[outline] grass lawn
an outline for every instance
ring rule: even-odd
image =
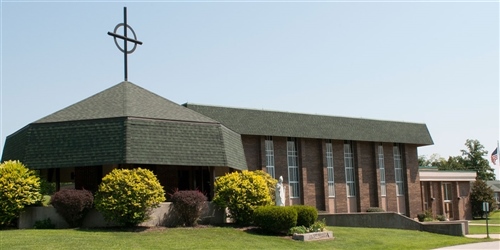
[[[227,227],[207,227],[205,228],[170,228],[137,232],[116,231],[105,229],[101,230],[91,229],[74,229],[40,230],[33,229],[23,230],[6,230],[0,231],[0,249],[133,249],[244,249],[385,249],[431,249],[446,246],[486,241],[482,239],[472,239],[463,237],[449,236],[409,230],[338,227],[327,227],[333,231],[335,239],[330,240],[307,242],[294,241],[287,237],[261,235],[235,228]]]
[[[500,224],[500,210],[496,210],[496,211],[490,213],[488,217],[488,223],[491,224]],[[471,221],[470,222],[470,223],[477,224],[486,224],[486,219],[484,218],[482,219],[475,219]]]
[[[477,226],[475,225],[469,225],[469,234],[485,234],[487,233],[486,229],[486,225]],[[490,234],[500,234],[500,226],[493,226],[489,225],[488,229]]]

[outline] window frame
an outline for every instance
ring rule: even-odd
[[[299,173],[298,154],[296,138],[289,137],[287,140],[287,157],[289,188],[289,192],[290,198],[300,198],[300,178]]]
[[[265,148],[266,168],[267,172],[272,178],[276,179],[275,174],[275,163],[274,148],[273,137],[271,136],[266,136],[265,141]]]
[[[326,159],[327,177],[328,197],[335,197],[335,189],[334,172],[333,151],[333,146],[331,140],[327,140],[325,144],[325,157]]]

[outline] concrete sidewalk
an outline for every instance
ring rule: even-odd
[[[470,235],[465,235],[465,237],[472,238],[487,238],[487,234],[468,234]],[[500,234],[492,234],[490,233],[489,235],[491,239],[500,239]]]
[[[490,242],[485,242],[477,243],[467,244],[452,246],[442,248],[434,249],[437,250],[447,250],[462,249],[460,250],[468,249],[472,250],[473,249],[477,249],[486,250],[493,249],[497,250],[500,249],[500,241],[494,241]]]

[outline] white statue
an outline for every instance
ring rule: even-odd
[[[278,183],[276,185],[275,196],[276,202],[276,206],[285,206],[285,188],[283,184],[283,177],[281,176],[280,175]]]

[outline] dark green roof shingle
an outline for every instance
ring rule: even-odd
[[[19,160],[31,168],[49,168],[87,166],[110,164],[156,164],[161,165],[229,167],[242,170],[247,169],[240,135],[230,131],[217,121],[177,104],[128,82],[123,82],[117,85],[28,125],[6,139],[2,160]]]
[[[232,130],[242,135],[260,135],[309,138],[346,140],[403,143],[422,145],[432,145],[433,141],[425,124],[378,120],[317,115],[283,112],[249,109],[222,107],[192,104],[188,103],[184,106],[220,122]]]

